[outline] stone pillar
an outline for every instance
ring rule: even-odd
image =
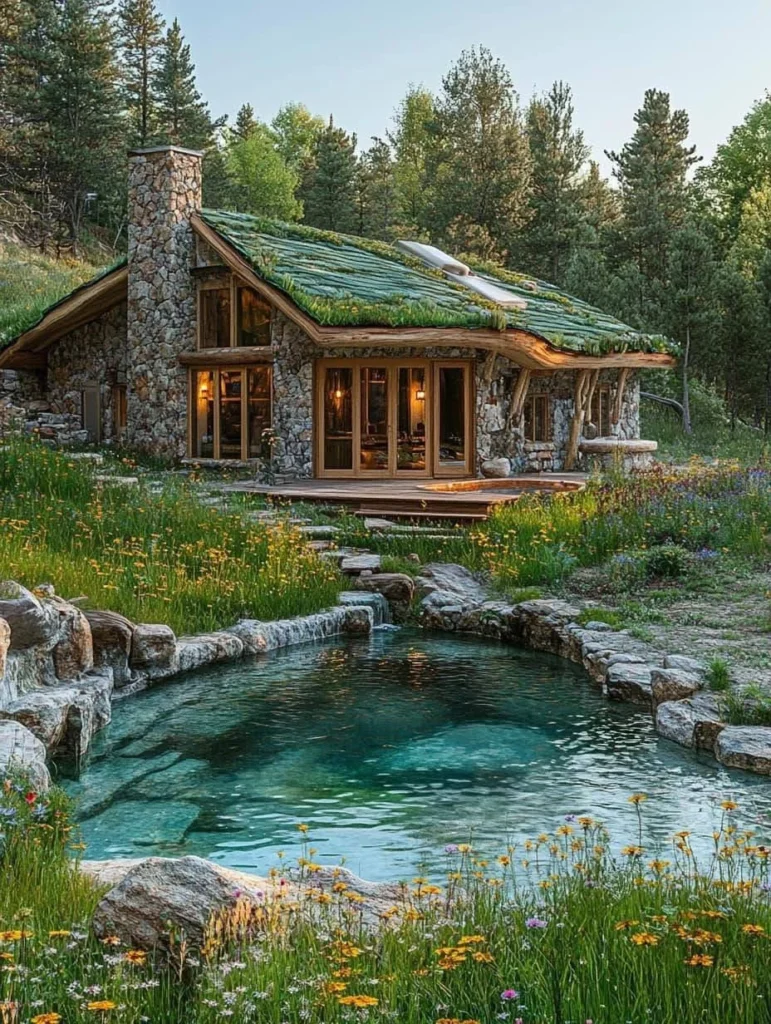
[[[150,452],[171,457],[186,455],[187,419],[187,373],[178,363],[178,354],[195,349],[196,329],[196,292],[191,270],[194,260],[194,239],[189,217],[201,206],[201,152],[170,146],[133,151],[129,154],[128,227],[127,431],[126,442]]]

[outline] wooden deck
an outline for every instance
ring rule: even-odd
[[[498,480],[450,480],[422,479],[416,482],[400,479],[354,480],[311,479],[290,481],[271,486],[249,481],[242,481],[227,485],[223,490],[267,496],[280,501],[301,501],[348,507],[356,513],[369,516],[388,516],[392,518],[474,520],[484,519],[497,504],[515,502],[524,493],[581,490],[586,482],[586,473],[551,473],[526,475]]]

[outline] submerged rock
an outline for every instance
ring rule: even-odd
[[[130,800],[115,802],[99,814],[83,822],[80,827],[86,844],[98,842],[100,846],[119,852],[133,852],[143,847],[158,846],[177,846],[184,840],[185,834],[199,816],[200,810],[196,803],[166,799],[148,802]]]

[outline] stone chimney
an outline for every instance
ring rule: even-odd
[[[191,269],[194,264],[194,239],[189,217],[201,206],[201,177],[202,153],[174,146],[161,146],[129,152],[128,217],[127,441],[134,446],[173,457],[186,455],[187,420],[187,374],[177,361],[181,352],[194,350],[196,343],[196,291]]]

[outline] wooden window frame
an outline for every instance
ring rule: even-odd
[[[613,410],[611,396],[611,388],[609,384],[604,384],[597,387],[592,398],[592,407],[590,414],[594,423],[598,431],[598,437],[606,437],[611,436]],[[597,420],[599,422],[594,422],[594,410],[596,408],[598,413]],[[607,431],[603,431],[603,419],[607,427]]]
[[[533,392],[527,396],[524,404],[523,417],[523,431],[528,419],[527,411],[529,405],[532,411],[529,418],[533,426],[534,433],[538,420],[536,413],[536,403],[544,403],[546,408],[543,421],[545,425],[545,437],[540,438],[524,436],[524,442],[532,444],[548,444],[552,442],[553,434],[553,414],[551,396],[548,392]]]
[[[230,273],[226,278],[222,276],[201,280],[197,283],[196,306],[196,350],[204,352],[218,351],[216,348],[203,348],[201,327],[202,323],[202,294],[207,291],[219,291],[228,289],[230,298],[230,318],[228,342],[227,349],[237,349],[245,347],[238,345],[239,305],[239,288],[246,288],[258,294],[250,284],[240,278],[235,273]],[[268,349],[270,345],[258,347]],[[261,295],[261,301],[266,302]]]
[[[188,457],[202,462],[211,461],[220,461],[230,463],[254,461],[257,457],[249,455],[248,420],[248,375],[251,370],[264,370],[269,373],[270,411],[270,424],[273,424],[274,407],[273,392],[273,366],[268,363],[257,363],[242,366],[220,365],[214,364],[192,368],[188,372],[188,436],[187,441]],[[220,372],[241,373],[241,452],[240,459],[222,459],[221,454],[221,401]],[[197,377],[199,373],[213,373],[214,403],[212,456],[198,456],[194,450],[195,433],[193,424],[197,409]]]

